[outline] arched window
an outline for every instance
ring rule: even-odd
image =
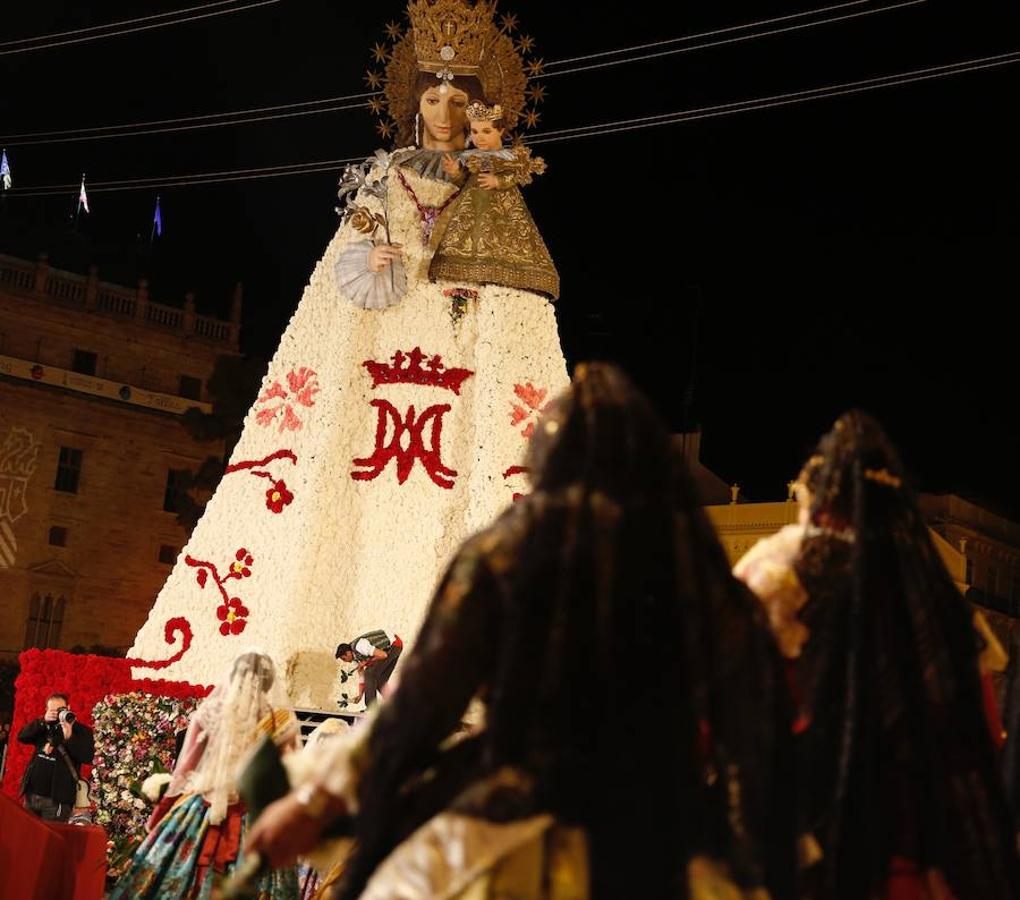
[[[59,647],[60,638],[66,602],[64,597],[55,598],[50,594],[42,595],[35,593],[31,597],[25,635],[24,648],[38,648],[43,649]]]

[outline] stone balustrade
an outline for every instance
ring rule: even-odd
[[[235,350],[239,344],[241,307],[240,284],[233,298],[230,322],[213,317],[195,314],[194,294],[188,293],[183,309],[149,301],[147,280],[141,278],[137,290],[99,280],[97,267],[92,266],[87,277],[51,268],[46,255],[41,253],[36,264],[0,253],[0,289],[13,293],[31,295],[67,306],[76,306],[88,311],[125,318],[131,318],[148,326],[195,336],[204,341],[231,345]]]

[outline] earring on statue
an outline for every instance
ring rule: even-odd
[[[415,147],[421,147],[421,120],[420,113],[415,113]]]

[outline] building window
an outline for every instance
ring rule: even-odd
[[[178,505],[177,498],[180,488],[182,471],[169,468],[167,474],[163,504],[163,511],[174,513],[178,512]]]
[[[67,543],[67,536],[68,528],[61,526],[51,526],[49,533],[49,538],[48,543],[53,546],[65,547]]]
[[[966,558],[966,568],[965,581],[968,586],[974,586],[974,569],[973,562],[970,558]]]
[[[37,593],[32,595],[29,606],[29,612],[26,628],[24,649],[35,648],[45,649],[58,647],[59,643],[65,607],[65,598],[61,597],[55,599],[49,594],[42,596]]]
[[[80,474],[82,465],[83,451],[77,448],[61,447],[60,451],[54,488],[59,491],[71,493],[78,493]]]
[[[171,565],[175,563],[179,549],[171,545],[161,545],[159,549],[158,559],[160,563]]]
[[[993,596],[997,595],[998,591],[998,570],[994,567],[990,566],[987,568],[986,579],[986,591],[988,595]]]
[[[179,396],[197,401],[201,399],[202,384],[202,380],[188,375],[180,375]]]
[[[1015,603],[1020,603],[1020,575],[1014,574],[1012,578],[1011,593],[1011,601]]]
[[[72,371],[79,373],[93,376],[96,374],[97,362],[97,354],[90,351],[79,349],[75,349],[72,364]]]

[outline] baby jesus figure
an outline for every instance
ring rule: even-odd
[[[457,159],[447,153],[442,166],[453,182],[463,185],[434,254],[429,271],[430,279],[502,285],[544,294],[555,300],[559,294],[559,277],[547,248],[525,204],[518,186],[530,183],[533,175],[545,172],[545,162],[540,158],[533,158],[525,146],[503,147],[505,125],[501,106],[488,107],[476,101],[466,109],[474,149],[463,151]]]

